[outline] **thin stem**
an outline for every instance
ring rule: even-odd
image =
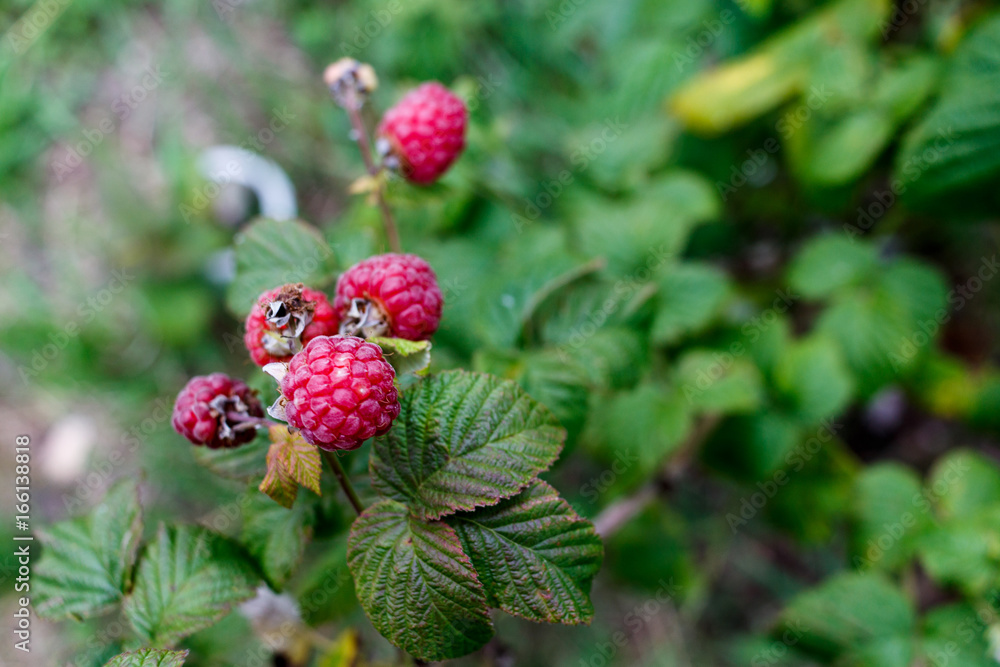
[[[369,175],[374,178],[378,177],[380,169],[374,160],[372,148],[360,111],[361,104],[356,95],[353,93],[348,96],[345,107],[364,162]],[[376,186],[375,195],[382,218],[384,231],[390,248],[393,252],[402,253],[402,248],[400,238],[392,213],[384,196],[384,185],[380,180]]]
[[[334,474],[351,504],[359,516],[363,513],[365,508],[350,482],[336,455],[332,452],[323,449],[323,454],[330,464]]]

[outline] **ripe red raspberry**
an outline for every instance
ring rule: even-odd
[[[412,182],[419,184],[429,184],[438,179],[458,157],[464,148],[467,119],[467,110],[463,101],[438,82],[428,82],[405,95],[399,103],[386,112],[378,128],[378,135],[389,142],[388,150],[399,159],[403,175]]]
[[[397,389],[394,384],[395,370],[384,360],[380,347],[356,337],[334,336],[315,338],[300,352],[293,357],[280,384],[287,422],[300,430],[306,441],[326,450],[352,450],[360,446],[364,440],[387,432],[400,411]]]
[[[351,267],[340,276],[337,283],[334,308],[341,321],[340,333],[349,335],[398,337],[413,340],[428,340],[437,329],[441,318],[443,299],[434,271],[426,261],[416,255],[389,253],[368,258]]]
[[[322,293],[305,287],[301,284],[289,284],[263,293],[247,317],[244,342],[254,362],[261,366],[274,362],[286,362],[307,343],[318,336],[336,334],[338,323],[333,309],[326,296]]]
[[[253,440],[255,436],[256,419],[262,418],[264,414],[261,404],[251,389],[243,382],[221,373],[214,373],[210,375],[193,377],[177,396],[172,417],[173,428],[195,445],[203,445],[213,448],[235,447]]]

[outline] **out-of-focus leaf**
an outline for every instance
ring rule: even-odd
[[[44,547],[31,581],[34,610],[43,618],[84,618],[102,613],[120,602],[129,588],[137,551],[142,535],[142,511],[139,501],[137,484],[133,481],[123,480],[113,486],[102,501],[85,516],[57,523],[38,533]]]
[[[1000,15],[994,13],[970,31],[957,50],[948,66],[944,87],[937,103],[924,119],[907,134],[896,160],[895,173],[907,188],[905,195],[917,202],[932,200],[946,193],[988,183],[1000,170],[1000,52],[995,48],[1000,36]]]
[[[229,613],[234,605],[253,597],[259,578],[243,553],[230,540],[204,529],[186,526],[166,527],[161,525],[155,541],[147,547],[140,560],[134,588],[125,601],[124,614],[143,643],[159,647],[170,647],[185,637],[210,625]]]
[[[865,243],[853,243],[843,234],[829,234],[812,239],[796,253],[788,272],[788,283],[794,291],[800,292],[803,297],[811,299],[826,297],[847,286],[862,283],[878,268],[878,254],[876,246]]]
[[[851,537],[852,565],[861,570],[872,569],[892,571],[906,564],[913,555],[916,541],[923,533],[930,520],[928,508],[921,506],[918,500],[921,494],[920,480],[913,471],[899,464],[887,463],[870,467],[861,472],[856,482],[853,497],[854,530]]]
[[[651,337],[654,343],[662,345],[675,343],[686,334],[694,333],[708,325],[723,305],[729,292],[729,284],[726,274],[708,265],[693,263],[683,263],[667,269],[660,280],[657,313],[652,325]]]
[[[182,667],[188,654],[188,650],[180,651],[145,649],[139,651],[123,653],[110,660],[105,667]]]
[[[836,344],[823,337],[813,336],[794,343],[782,356],[775,370],[774,379],[777,388],[785,399],[791,412],[806,424],[818,422],[823,418],[836,416],[847,406],[853,394],[853,380],[844,362],[840,351]]]
[[[248,550],[256,559],[269,584],[278,592],[291,576],[301,559],[312,533],[313,511],[303,497],[289,509],[273,502],[262,494],[254,493],[244,515],[241,540]]]
[[[726,351],[692,350],[684,354],[677,362],[676,384],[679,392],[694,411],[718,414],[749,412],[757,408],[763,399],[762,379],[758,370],[749,360]]]
[[[329,282],[332,274],[333,254],[317,231],[301,221],[280,221],[261,219],[253,223],[235,238],[236,276],[227,292],[227,306],[237,315],[244,316],[249,312],[263,291],[289,283],[303,283],[312,288],[321,288]]]

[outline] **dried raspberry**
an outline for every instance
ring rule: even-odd
[[[289,424],[299,429],[308,442],[327,450],[349,450],[358,448],[364,440],[387,432],[400,411],[397,389],[394,384],[395,371],[385,360],[379,347],[355,337],[333,336],[315,338],[306,345],[305,349],[293,357],[280,384],[286,418]]]
[[[391,253],[371,257],[360,262],[343,273],[338,280],[334,304],[334,308],[341,321],[340,334],[359,335],[364,337],[385,336],[417,340],[429,339],[437,329],[441,318],[443,299],[435,274],[428,263],[416,255]]]
[[[428,82],[408,93],[398,104],[386,112],[378,128],[378,136],[388,141],[387,150],[399,160],[403,175],[414,184],[429,184],[438,179],[460,155],[465,145],[465,133],[467,121],[467,111],[463,101],[438,82]]]
[[[300,284],[289,284],[263,293],[247,318],[244,342],[254,362],[261,366],[274,362],[286,362],[307,343],[318,336],[336,334],[338,323],[334,311],[327,298],[323,293],[307,288]]]
[[[197,376],[191,379],[177,397],[172,416],[172,427],[195,445],[203,445],[213,448],[235,447],[253,440],[258,420],[263,417],[264,411],[254,392],[243,382],[220,372],[205,376]]]

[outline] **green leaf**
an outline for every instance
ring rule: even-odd
[[[921,564],[931,579],[943,586],[954,586],[972,597],[986,596],[994,587],[1000,575],[1000,560],[996,557],[1000,549],[1000,532],[996,528],[999,512],[994,511],[991,516],[978,519],[966,519],[950,523],[931,531],[921,537],[917,546]]]
[[[435,661],[463,656],[483,646],[493,634],[485,591],[453,528],[442,522],[428,522],[412,517],[405,506],[392,500],[384,500],[368,508],[352,525],[348,546],[348,559],[361,605],[377,630],[398,647],[424,661]]]
[[[992,461],[980,454],[970,450],[962,449],[949,453],[937,461],[932,469],[927,482],[927,496],[935,501],[938,513],[946,518],[958,518],[972,516],[983,510],[1000,505],[1000,468]]]
[[[719,196],[710,182],[696,171],[673,170],[659,177],[633,197],[626,200],[591,197],[580,197],[571,213],[581,249],[590,257],[603,257],[607,259],[610,274],[627,275],[631,281],[645,281],[671,258],[677,256],[683,251],[690,233],[697,225],[717,218],[722,210]],[[628,281],[618,285],[628,289]]]
[[[402,393],[400,415],[389,433],[375,441],[371,462],[371,470],[374,488],[384,496],[406,503],[414,516],[434,520],[453,512],[493,504],[520,491],[540,472],[548,468],[558,457],[565,434],[549,411],[526,394],[516,383],[491,376],[451,370],[426,379]]]
[[[286,508],[291,508],[297,495],[299,485],[303,486],[321,496],[320,481],[322,466],[318,449],[304,440],[300,434],[290,432],[286,426],[276,425],[269,429],[272,442],[266,457],[267,472],[259,487],[261,491]]]
[[[214,473],[223,477],[245,481],[266,474],[266,455],[270,445],[268,439],[262,436],[258,436],[251,442],[239,447],[214,449],[207,447],[194,447],[190,448],[196,461]]]
[[[920,480],[913,471],[899,464],[885,463],[872,466],[862,471],[856,481],[853,494],[854,510],[854,528],[851,539],[852,562],[856,568],[873,568],[881,570],[893,570],[907,564],[914,553],[915,545],[928,523],[929,516],[926,508],[922,511],[918,502],[921,492]]]
[[[431,361],[431,341],[413,341],[397,338],[374,337],[367,340],[381,347],[386,360],[394,367],[397,377],[410,373],[415,374],[421,374],[429,368]]]
[[[136,482],[123,480],[113,486],[102,501],[86,516],[58,523],[38,533],[44,548],[31,582],[34,595],[33,606],[39,616],[50,619],[90,617],[105,612],[121,601],[130,584],[137,551],[142,534],[142,514]]]
[[[591,438],[600,448],[600,457],[607,462],[614,462],[617,477],[625,487],[644,479],[659,468],[681,445],[693,424],[693,413],[685,400],[676,391],[647,381],[630,391],[617,392],[610,400],[598,399],[592,415],[593,423]]]
[[[209,626],[229,613],[233,606],[254,596],[259,578],[239,548],[222,536],[199,527],[182,526],[168,527],[161,525],[155,541],[148,546],[140,561],[134,589],[125,601],[124,613],[142,642],[156,646],[170,647],[186,636]]]
[[[310,287],[319,288],[330,281],[333,265],[333,253],[316,230],[303,222],[294,220],[278,221],[267,219],[257,219],[235,238],[236,276],[227,293],[227,305],[236,315],[244,316],[249,312],[263,291],[289,283],[303,283]]]
[[[725,273],[707,264],[688,262],[668,269],[660,280],[660,288],[657,313],[652,325],[651,335],[653,342],[659,345],[673,344],[689,333],[694,333],[706,327],[719,312],[729,293],[729,282]]]
[[[248,550],[256,559],[271,588],[279,591],[288,580],[301,560],[312,531],[313,513],[310,505],[299,499],[290,510],[275,503],[263,495],[253,493],[244,517],[241,540]]]
[[[690,128],[706,134],[720,133],[747,122],[787,101],[806,87],[812,70],[832,48],[843,42],[860,43],[877,34],[889,7],[887,0],[839,0],[827,4],[821,9],[769,39],[755,50],[714,70],[700,74],[674,93],[669,102],[670,109]]]
[[[798,628],[802,636],[801,644],[809,650],[835,654],[843,651],[861,649],[890,638],[910,636],[915,628],[915,612],[909,600],[888,580],[877,574],[844,573],[833,577],[816,588],[801,594],[788,605],[781,615],[783,625],[791,629]]]
[[[853,395],[853,379],[836,344],[824,337],[811,336],[797,342],[784,352],[775,370],[775,386],[785,397],[794,415],[807,424],[838,415],[847,407]]]
[[[137,651],[122,653],[106,663],[105,667],[181,667],[188,655],[188,650],[178,651],[147,649]]]
[[[982,619],[993,619],[996,613],[995,598],[988,603],[979,603],[975,606],[967,603],[948,604],[928,610],[923,619],[923,637],[921,651],[926,658],[924,664],[931,665],[942,662],[942,657],[947,656],[950,664],[965,667],[995,667],[997,661],[993,658],[994,650],[991,646],[991,633]]]
[[[895,165],[896,175],[907,189],[905,194],[916,201],[930,201],[937,197],[966,187],[987,185],[1000,171],[1000,53],[996,48],[1000,35],[1000,14],[995,13],[971,30],[956,51],[944,77],[944,87],[935,106],[905,137]]]
[[[481,508],[471,513],[460,513],[448,518],[448,523],[454,527],[485,589],[489,605],[532,621],[571,624],[589,623],[594,612],[589,596],[591,582],[600,568],[603,555],[603,546],[591,523],[580,518],[556,490],[543,481],[537,480],[519,494],[492,507]]]
[[[816,299],[826,297],[847,286],[862,282],[877,269],[878,253],[875,245],[864,243],[854,243],[844,234],[829,234],[814,238],[796,254],[788,273],[788,281],[793,290],[801,293],[806,299]]]
[[[724,420],[706,442],[703,451],[703,456],[711,466],[738,479],[749,480],[759,480],[787,464],[789,456],[802,439],[802,427],[786,415],[769,410],[762,410],[750,414],[730,416]]]
[[[693,410],[713,414],[748,412],[758,408],[763,398],[763,388],[759,371],[749,360],[724,351],[692,350],[687,352],[678,360],[676,383],[681,393]]]

